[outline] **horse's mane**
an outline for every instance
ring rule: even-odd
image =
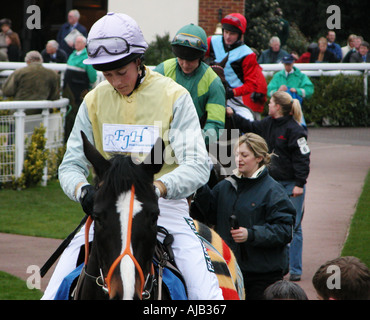
[[[141,186],[145,185],[151,182],[149,175],[143,170],[139,170],[139,162],[134,162],[130,156],[125,155],[115,154],[110,160],[111,165],[105,173],[103,177],[100,185],[101,193],[107,195],[111,195],[114,197],[116,197],[122,193],[129,190],[134,183],[136,190],[143,188]]]

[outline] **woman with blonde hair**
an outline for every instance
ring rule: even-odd
[[[302,246],[303,242],[301,224],[303,214],[305,191],[305,185],[309,174],[310,154],[310,150],[307,143],[307,131],[301,126],[300,121],[302,113],[300,104],[297,99],[293,99],[288,93],[281,91],[277,91],[272,95],[269,105],[269,116],[260,121],[254,121],[252,122],[234,114],[235,127],[244,132],[253,132],[262,136],[266,141],[269,148],[269,152],[274,152],[278,157],[273,157],[269,172],[271,176],[281,184],[285,189],[297,211],[292,243],[290,245],[290,279],[293,281],[299,281],[302,273]],[[227,116],[233,115],[233,110],[227,107]]]
[[[235,253],[237,260],[243,274],[247,300],[258,300],[263,299],[263,292],[271,284],[282,279],[288,267],[287,245],[291,240],[295,217],[295,210],[283,187],[269,175],[268,167],[274,155],[269,153],[266,141],[259,135],[252,133],[247,133],[239,138],[234,149],[236,168],[231,176],[218,183],[211,192],[211,199],[208,210],[208,221],[216,226],[216,230]]]

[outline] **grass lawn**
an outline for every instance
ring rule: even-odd
[[[21,234],[25,235],[63,239],[76,227],[84,215],[80,204],[71,200],[65,195],[60,186],[58,181],[50,181],[47,187],[38,186],[19,191],[6,189],[0,190],[0,197],[1,201],[0,210],[0,232],[7,233]]]
[[[0,190],[0,232],[64,239],[77,226],[84,214],[79,204],[72,201],[63,193],[57,181],[52,181],[45,187],[35,187],[20,191],[8,190],[6,189]],[[362,193],[357,204],[355,213],[351,223],[349,235],[342,251],[342,256],[347,256],[351,255],[359,258],[370,267],[370,257],[369,253],[370,243],[370,238],[369,234],[370,226],[370,170],[365,181]],[[25,281],[0,271],[0,300],[19,300],[40,299],[42,293],[37,290],[29,290],[26,286]]]
[[[355,213],[351,222],[348,238],[347,238],[342,251],[341,256],[355,256],[361,260],[370,268],[370,171],[369,171],[365,181],[362,193],[357,204]]]
[[[40,290],[34,289],[31,290],[26,287],[26,282],[16,277],[1,271],[0,272],[0,300],[38,300],[42,297],[42,293]]]

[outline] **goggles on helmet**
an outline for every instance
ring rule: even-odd
[[[93,58],[97,56],[100,51],[103,50],[107,53],[111,55],[117,55],[131,52],[130,51],[130,47],[134,47],[145,48],[144,46],[129,44],[125,39],[118,37],[110,37],[106,38],[97,38],[89,40],[87,44],[87,50],[88,56]]]
[[[184,33],[178,33],[174,38],[172,42],[172,44],[181,44],[188,45],[196,49],[203,50],[201,51],[205,51],[207,50],[207,46],[204,43],[199,37],[192,35]]]
[[[242,27],[241,21],[238,18],[231,15],[227,15],[224,19],[226,20],[230,20],[230,22],[233,22],[236,26],[241,27]]]

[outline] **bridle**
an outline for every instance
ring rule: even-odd
[[[97,278],[84,273],[90,277],[95,278],[98,285],[103,287],[103,290],[107,291],[109,295],[111,292],[111,282],[112,276],[116,268],[121,261],[126,255],[129,256],[134,263],[135,267],[138,272],[140,279],[140,298],[142,299],[143,292],[145,284],[144,274],[140,265],[137,260],[134,256],[131,250],[131,239],[133,211],[135,191],[134,184],[131,187],[131,193],[129,213],[127,233],[127,237],[126,246],[121,255],[117,257],[110,267],[106,277],[104,279],[102,269],[100,272],[101,276]],[[87,265],[89,253],[89,230],[93,220],[90,215],[86,221],[85,228],[85,270]],[[104,283],[102,284],[98,282],[101,277]],[[148,279],[149,277],[151,274],[149,274]]]

